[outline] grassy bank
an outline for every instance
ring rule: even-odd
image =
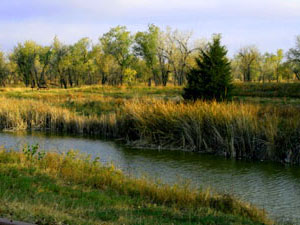
[[[136,179],[128,177],[112,166],[103,168],[98,162],[71,152],[64,155],[53,153],[42,154],[30,147],[21,152],[0,150],[0,157],[0,216],[40,224],[119,224],[254,224],[271,224],[264,212],[248,204],[242,202],[230,196],[214,194],[208,191],[203,192],[184,187],[157,184],[146,179]]]

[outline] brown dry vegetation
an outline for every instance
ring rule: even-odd
[[[298,107],[286,106],[287,107],[242,103],[225,103],[207,102],[185,103],[178,98],[178,90],[169,87],[165,89],[140,87],[136,88],[113,88],[96,86],[79,89],[63,90],[56,90],[37,92],[28,91],[23,89],[15,90],[4,89],[0,102],[0,128],[7,130],[34,129],[68,133],[92,135],[109,138],[120,138],[134,145],[161,148],[173,148],[218,154],[229,157],[279,161],[300,164],[300,143],[299,139],[300,127],[300,116]]]

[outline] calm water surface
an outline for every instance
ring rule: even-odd
[[[26,144],[34,144],[39,143],[41,150],[63,152],[73,149],[89,154],[93,157],[100,157],[102,162],[106,164],[112,162],[125,172],[129,174],[137,176],[145,174],[169,183],[182,182],[187,178],[192,185],[203,188],[211,187],[218,192],[223,192],[233,194],[246,201],[251,202],[260,207],[266,209],[272,218],[282,221],[292,221],[296,224],[300,224],[300,167],[284,166],[276,163],[260,162],[247,162],[243,161],[227,160],[221,157],[174,151],[139,150],[126,148],[119,146],[112,142],[78,137],[48,135],[39,133],[23,134],[0,133],[0,146],[7,148],[20,149]]]

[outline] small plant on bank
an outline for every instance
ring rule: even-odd
[[[196,101],[197,99],[208,100],[214,100],[219,101],[227,99],[231,97],[232,84],[232,80],[230,63],[227,57],[226,58],[227,51],[225,46],[221,46],[221,35],[214,35],[212,43],[208,43],[207,48],[200,50],[199,58],[196,58],[196,68],[191,69],[187,75],[187,79],[188,83],[183,95],[184,99]]]
[[[39,144],[35,144],[35,145],[24,146],[23,150],[22,150],[27,159],[27,160],[32,161],[36,160],[35,159],[39,160],[39,161],[45,157],[46,153],[43,151],[39,151]]]

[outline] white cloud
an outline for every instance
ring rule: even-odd
[[[277,48],[287,48],[292,46],[294,37],[299,32],[300,10],[300,0],[201,0],[25,0],[11,0],[1,3],[0,14],[0,46],[5,49],[11,49],[18,42],[28,39],[32,39],[42,43],[50,44],[55,34],[67,43],[72,43],[83,37],[87,36],[96,41],[101,34],[108,31],[110,27],[118,25],[126,25],[130,30],[145,29],[148,23],[154,23],[162,27],[170,26],[185,30],[194,30],[197,37],[208,37],[213,33],[222,33],[225,41],[232,52],[241,45],[248,44],[256,44],[264,50],[273,50]]]

